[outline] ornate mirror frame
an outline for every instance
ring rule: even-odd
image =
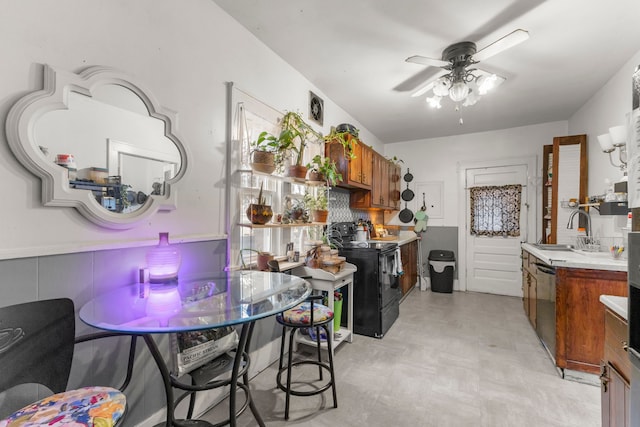
[[[145,220],[157,212],[176,209],[176,190],[171,186],[181,179],[187,169],[187,157],[185,148],[177,136],[174,128],[176,123],[175,114],[163,108],[148,91],[130,77],[112,68],[97,66],[88,68],[77,74],[55,69],[48,65],[44,65],[43,76],[43,89],[28,94],[17,101],[9,111],[5,125],[9,146],[16,157],[25,168],[40,178],[42,182],[42,201],[45,206],[74,207],[89,220],[102,227],[114,229],[128,229]],[[65,169],[46,158],[33,137],[35,124],[41,116],[51,111],[68,109],[68,96],[71,91],[92,97],[92,91],[104,85],[117,85],[127,88],[140,98],[146,107],[149,115],[164,122],[164,135],[175,144],[181,157],[181,166],[176,175],[166,182],[165,195],[150,195],[142,206],[134,212],[118,213],[110,211],[98,203],[90,190],[72,189],[69,185]]]

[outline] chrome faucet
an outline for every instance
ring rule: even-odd
[[[567,229],[572,229],[573,227],[573,219],[577,214],[581,214],[585,216],[587,221],[586,234],[588,236],[592,236],[591,221],[591,219],[589,213],[583,210],[579,209],[576,209],[571,212],[567,225]]]

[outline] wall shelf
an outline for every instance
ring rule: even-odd
[[[599,208],[600,215],[627,215],[629,211],[628,202],[604,202],[597,204]]]
[[[247,223],[242,223],[238,224],[239,226],[253,228],[257,229],[262,228],[284,228],[305,227],[326,226],[328,223],[310,222],[312,223],[293,223],[287,224],[273,223],[269,223],[262,225],[253,224]]]

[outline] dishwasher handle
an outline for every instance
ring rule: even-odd
[[[536,266],[538,270],[546,274],[553,275],[557,274],[554,267],[551,267],[545,264],[539,263],[535,263]]]

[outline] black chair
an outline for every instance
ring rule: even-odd
[[[122,421],[126,408],[126,397],[122,392],[131,380],[137,340],[137,336],[106,332],[99,332],[75,338],[75,314],[73,301],[66,298],[31,302],[0,308],[0,391],[11,393],[10,389],[23,384],[41,384],[56,394],[24,407],[10,415],[2,421],[14,421],[19,418],[22,422],[38,419],[38,425],[61,426],[73,420],[78,425],[116,425]],[[75,344],[92,340],[114,336],[131,338],[126,376],[122,385],[119,389],[108,387],[85,387],[73,390],[66,390],[72,364]]]
[[[276,321],[283,326],[279,366],[277,377],[277,386],[286,393],[285,412],[285,420],[289,420],[290,396],[310,396],[319,394],[331,388],[333,396],[333,406],[337,409],[337,401],[336,386],[332,350],[331,352],[332,341],[330,324],[333,320],[333,314],[326,306],[315,302],[322,299],[322,295],[312,295],[303,303],[276,316]],[[317,388],[309,391],[296,390],[292,389],[291,381],[292,367],[300,365],[317,365],[319,372],[319,380],[323,382],[323,370],[330,372],[330,380]],[[293,361],[294,338],[297,330],[308,329],[312,334],[315,330],[315,340],[317,351],[317,360],[303,360]],[[328,363],[322,361],[321,344],[321,328],[326,335],[326,342],[328,350]],[[287,331],[290,331],[288,346],[288,356],[286,366],[284,362],[285,344]],[[286,370],[286,386],[282,382],[281,377]]]

